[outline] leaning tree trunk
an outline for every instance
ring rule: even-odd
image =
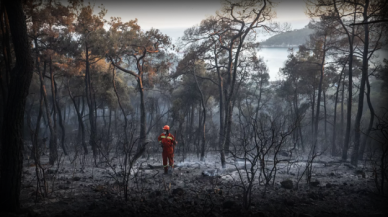
[[[143,55],[141,58],[137,59],[137,64],[138,74],[133,71],[125,69],[115,64],[112,58],[110,58],[111,62],[113,66],[118,68],[122,71],[132,75],[132,76],[136,77],[138,85],[138,89],[140,94],[140,136],[138,142],[138,150],[141,150],[145,144],[146,136],[146,114],[144,94],[143,79],[143,70],[142,65],[140,61],[143,59],[146,54],[147,53],[143,53]],[[146,155],[142,156],[145,157],[145,156]]]
[[[143,83],[142,81],[141,74],[138,78],[138,86],[140,94],[140,136],[138,145],[138,149],[140,150],[144,143],[146,139],[146,119],[145,104],[143,87]]]
[[[224,131],[225,135],[224,141],[225,145],[225,155],[227,156],[229,155],[231,131],[232,120],[233,110],[233,104],[231,99],[227,105],[228,109],[226,111],[226,122]]]
[[[18,210],[20,206],[19,200],[21,185],[21,180],[23,161],[23,155],[22,151],[23,145],[23,139],[24,115],[25,105],[33,72],[33,61],[31,57],[31,48],[27,34],[27,28],[23,11],[22,5],[20,0],[4,1],[6,11],[7,11],[16,60],[15,66],[12,70],[12,74],[8,91],[6,108],[4,110],[4,115],[2,131],[1,171],[0,182],[0,209],[4,212],[14,212]]]
[[[244,44],[245,39],[252,30],[254,25],[257,24],[259,19],[261,15],[261,12],[257,13],[255,17],[251,17],[253,18],[248,28],[244,29],[244,23],[239,33],[233,36],[230,40],[228,47],[225,47],[228,53],[228,60],[227,71],[228,77],[226,89],[225,100],[226,109],[225,118],[225,125],[226,131],[224,141],[225,145],[224,146],[226,154],[228,154],[231,140],[231,131],[233,108],[233,98],[236,93],[237,95],[238,89],[237,91],[233,90],[235,89],[237,74],[237,70],[239,62],[240,53]],[[267,3],[265,0],[262,9],[266,8]],[[235,52],[233,52],[235,45],[237,48]],[[222,166],[225,167],[225,165]]]
[[[119,95],[117,91],[115,80],[115,74],[116,76],[115,69],[114,67],[112,72],[113,74],[113,80],[112,78],[113,83],[114,91],[116,95],[118,102],[120,108],[124,117],[124,149],[126,152],[126,147],[129,145],[128,143],[129,139],[128,141],[127,127],[128,123],[127,117],[125,113],[125,111],[122,105]],[[128,153],[124,153],[126,154]]]

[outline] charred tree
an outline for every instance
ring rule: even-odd
[[[199,126],[199,129],[202,128],[201,133],[201,138],[202,140],[200,152],[201,153],[200,158],[201,161],[204,161],[205,151],[206,137],[206,108],[204,96],[203,92],[200,87],[198,82],[197,77],[195,73],[195,67],[194,65],[193,74],[195,79],[196,85],[201,97],[202,115],[202,123],[198,123],[202,125],[203,126]]]
[[[85,140],[85,129],[84,124],[82,119],[82,115],[83,111],[81,113],[79,107],[72,94],[70,90],[69,80],[67,81],[68,91],[69,95],[74,105],[78,120],[79,124],[80,130],[79,130],[81,134],[81,140],[82,146],[84,150],[84,153],[85,155],[89,153],[88,152],[87,146]]]
[[[370,118],[369,125],[361,142],[361,145],[359,155],[358,153],[359,160],[363,160],[363,158],[365,151],[367,140],[370,135],[370,133],[372,130],[374,122],[375,114],[375,112],[371,102],[371,98],[370,95],[371,91],[369,79],[367,76],[366,81],[367,91],[366,93],[367,101],[370,113]]]
[[[115,68],[114,66],[112,72],[113,76],[112,81],[113,83],[114,91],[116,95],[120,109],[121,109],[124,119],[124,149],[125,151],[129,141],[128,139],[127,128],[128,122],[126,114],[121,102],[119,95],[117,91],[115,79],[116,74],[115,72]]]
[[[58,118],[59,125],[61,129],[61,146],[63,151],[66,156],[67,154],[67,153],[65,145],[66,131],[64,125],[64,118],[62,117],[62,113],[61,108],[59,104],[59,100],[58,95],[57,85],[53,75],[52,76],[52,82],[54,83],[55,95],[55,101],[54,99],[55,106],[57,110]],[[66,109],[66,105],[64,108]]]
[[[337,106],[340,89],[342,77],[343,76],[345,67],[347,63],[347,60],[344,64],[340,74],[339,79],[335,96],[334,105],[334,113],[333,130],[332,140],[331,155],[333,156],[335,155],[337,151],[336,150],[337,129]],[[342,109],[342,105],[341,103],[341,107]]]
[[[8,16],[11,35],[16,59],[16,63],[13,69],[7,96],[7,103],[4,112],[2,132],[1,166],[0,187],[0,209],[5,212],[14,212],[18,210],[20,206],[19,197],[20,196],[23,153],[22,155],[23,139],[23,133],[25,105],[33,72],[33,61],[31,57],[31,48],[27,33],[27,29],[25,17],[23,10],[21,0],[14,1],[3,1]]]
[[[90,136],[89,143],[92,149],[94,158],[96,159],[97,155],[97,145],[96,140],[97,132],[96,124],[95,120],[96,120],[94,97],[93,96],[91,85],[90,65],[89,58],[89,47],[87,42],[85,40],[85,61],[86,65],[85,72],[85,80],[84,78],[85,86],[86,99],[87,103],[89,112],[90,133]]]
[[[53,153],[55,157],[56,154],[55,160],[54,158],[50,158],[50,164],[53,165],[56,160],[58,156],[57,151],[57,139],[58,141],[57,132],[57,107],[55,102],[56,102],[55,88],[54,79],[54,75],[52,67],[52,58],[50,55],[49,62],[50,81],[51,85],[51,92],[53,107],[53,112],[52,121],[53,121],[52,125],[53,131],[51,132],[52,136],[52,142],[50,139],[50,157],[52,152]],[[48,107],[46,107],[47,112],[48,111]],[[65,154],[66,152],[64,148]]]
[[[50,132],[49,149],[49,162],[52,166],[57,159],[58,158],[57,147],[56,133],[54,132],[54,128],[52,119],[51,118],[48,104],[47,93],[44,83],[44,78],[46,70],[47,63],[48,62],[44,61],[44,65],[43,74],[41,71],[39,75],[41,88],[43,92],[43,95],[45,107],[46,116]]]
[[[363,61],[362,66],[362,75],[360,85],[359,97],[358,102],[358,108],[356,117],[355,122],[355,137],[354,146],[351,158],[351,161],[352,165],[357,166],[359,157],[360,140],[361,134],[361,121],[363,110],[364,99],[365,91],[365,85],[368,75],[368,64],[369,58],[368,60],[369,38],[369,28],[368,24],[364,24],[364,46],[362,60]],[[369,0],[366,0],[365,2],[363,14],[363,18],[364,18],[363,22],[368,22],[368,14]]]
[[[314,133],[313,134],[314,138],[314,142],[313,144],[315,148],[317,146],[318,132],[318,127],[321,103],[321,98],[322,88],[324,76],[324,67],[326,55],[326,42],[327,36],[326,34],[324,35],[322,61],[320,64],[320,74],[318,90],[317,102],[316,108],[317,106],[316,113],[314,129]]]
[[[342,151],[342,160],[347,160],[350,138],[351,118],[352,93],[353,81],[352,82],[353,76],[353,56],[354,48],[353,46],[355,34],[355,29],[353,25],[352,28],[352,32],[349,32],[342,20],[337,6],[337,1],[333,1],[334,3],[334,8],[338,18],[338,22],[340,23],[344,30],[346,34],[348,41],[349,47],[348,78],[348,92],[347,113],[347,119],[345,137],[343,146]],[[356,15],[357,11],[355,6],[353,14],[354,20],[356,20]]]

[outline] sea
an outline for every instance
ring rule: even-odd
[[[261,47],[257,53],[258,55],[259,56],[263,58],[268,68],[269,72],[270,79],[268,80],[273,81],[280,80],[284,77],[279,73],[281,67],[282,68],[283,68],[290,52],[296,52],[298,51],[298,47]],[[383,62],[384,58],[388,60],[388,50],[386,49],[382,49],[376,51],[373,57],[369,63],[370,67],[375,64],[383,64]]]

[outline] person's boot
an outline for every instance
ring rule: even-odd
[[[164,167],[164,174],[167,175],[168,173],[168,168],[166,167]]]
[[[173,168],[174,167],[170,166],[168,168],[168,174],[172,175],[173,173]]]

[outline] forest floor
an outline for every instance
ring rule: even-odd
[[[388,200],[376,193],[371,167],[365,163],[357,168],[352,167],[348,162],[342,162],[337,158],[321,156],[315,159],[311,182],[308,186],[305,177],[301,178],[297,188],[297,182],[305,166],[305,161],[295,159],[286,163],[279,164],[274,185],[266,188],[257,182],[253,189],[252,202],[249,209],[243,209],[243,190],[236,185],[241,184],[236,167],[240,169],[243,162],[229,160],[226,169],[221,170],[218,155],[207,157],[205,162],[201,162],[193,155],[186,158],[184,162],[179,162],[180,156],[176,156],[176,167],[172,175],[164,175],[161,166],[161,154],[138,160],[135,169],[129,177],[129,190],[128,201],[124,200],[122,185],[123,175],[120,165],[124,162],[122,158],[114,158],[110,164],[100,160],[96,167],[90,155],[83,159],[78,158],[74,161],[74,155],[59,158],[59,163],[51,167],[43,163],[47,179],[48,197],[36,196],[36,183],[35,166],[31,160],[25,160],[24,166],[21,196],[22,212],[17,216],[180,216],[300,216],[388,216]],[[293,186],[281,185],[283,180],[291,180]],[[48,162],[47,156],[42,156],[42,162]]]

